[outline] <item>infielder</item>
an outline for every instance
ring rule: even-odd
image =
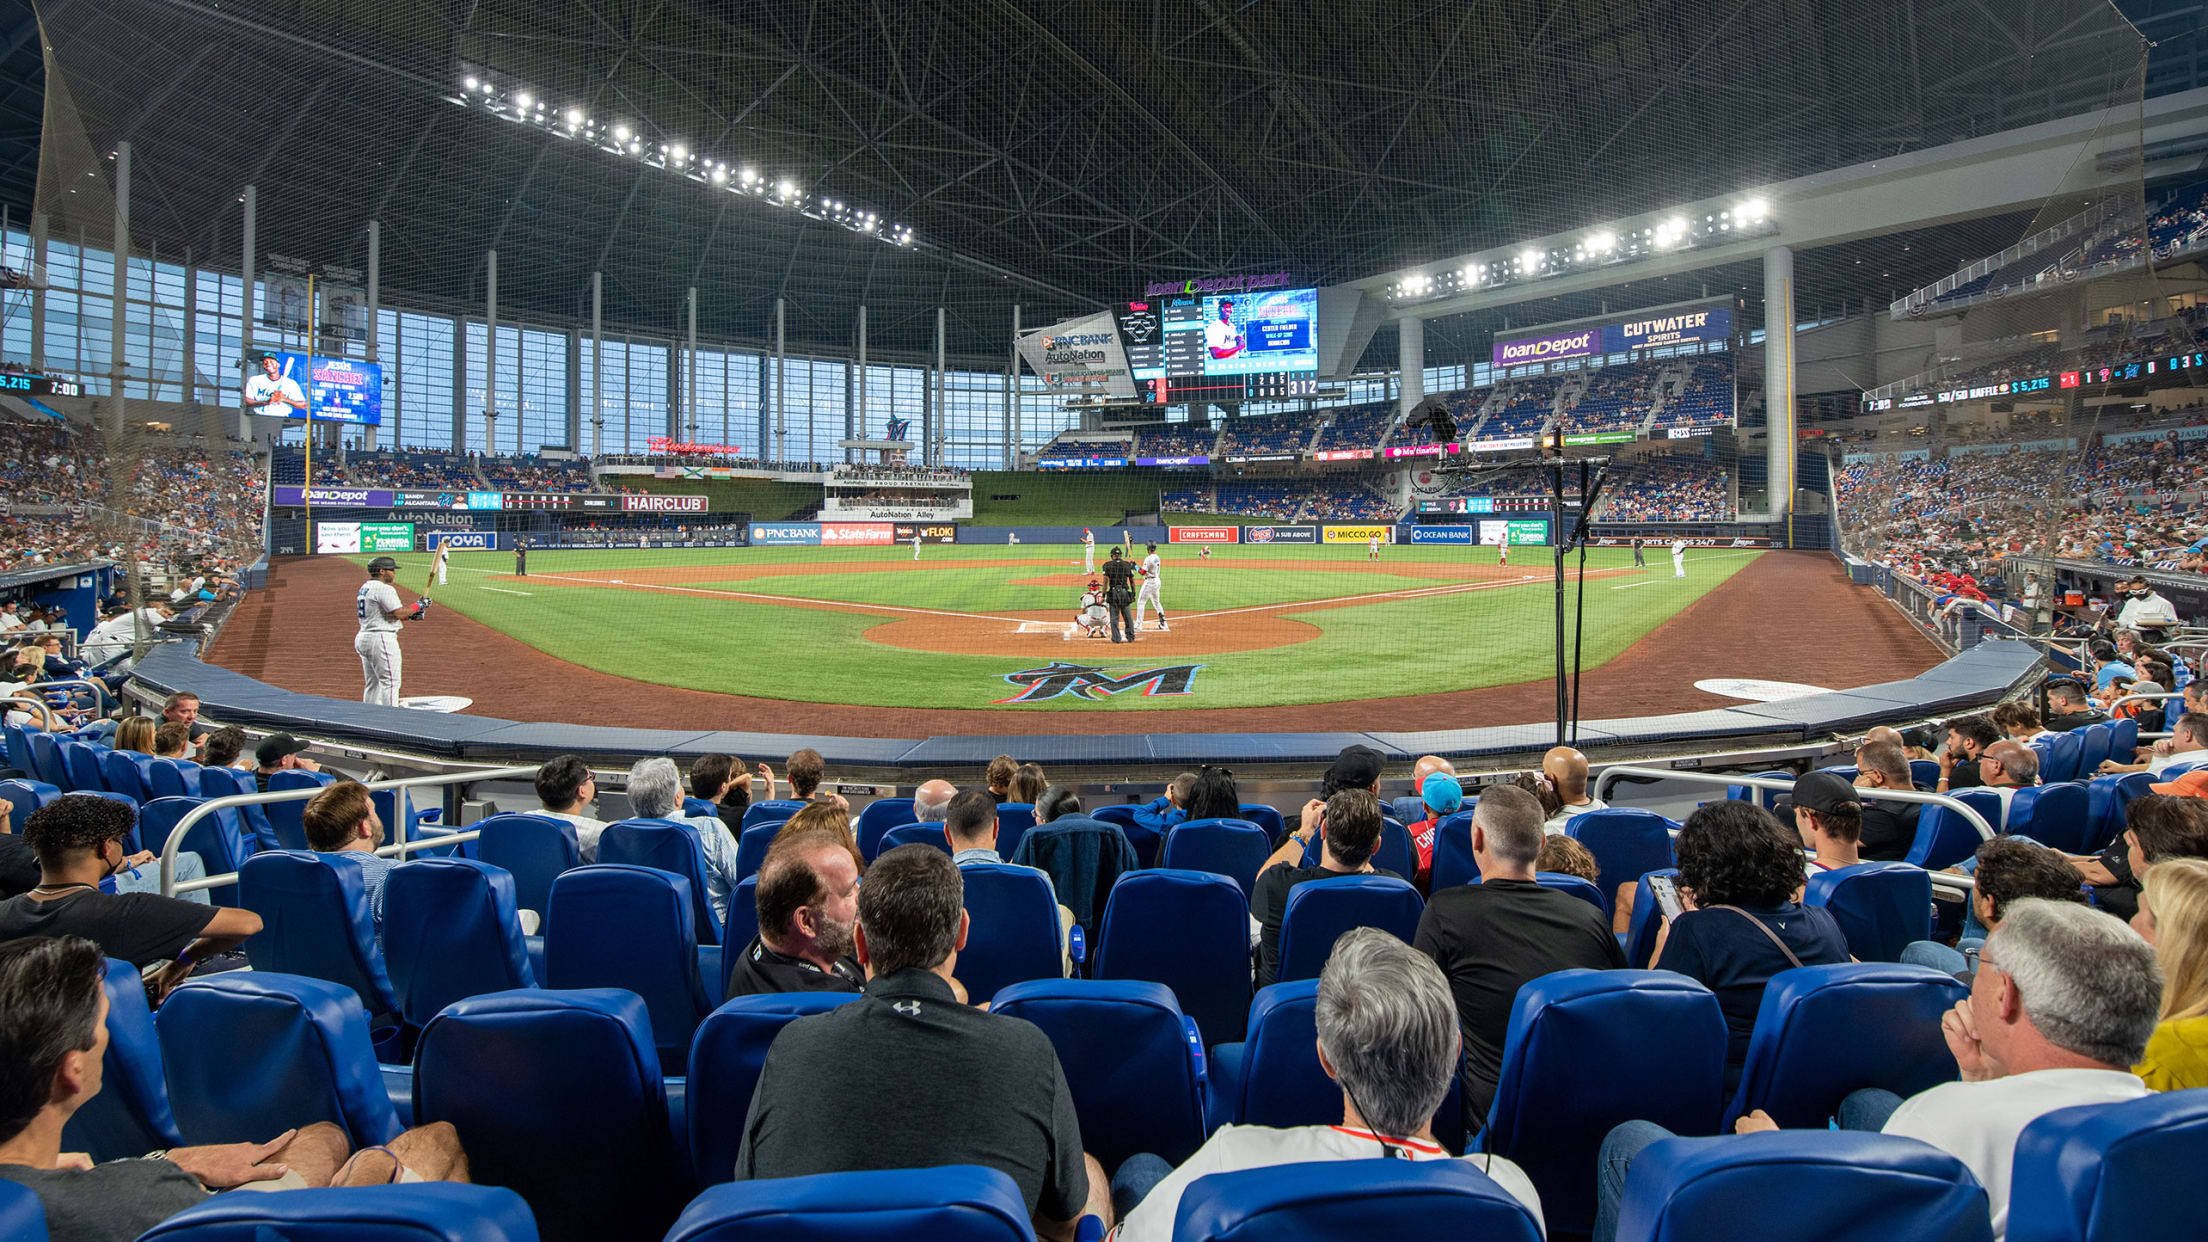
[[[397,635],[405,620],[420,619],[425,601],[419,601],[410,612],[404,606],[394,585],[399,565],[390,556],[377,556],[368,565],[368,579],[356,594],[356,614],[360,628],[353,644],[363,666],[364,684],[363,702],[397,707],[401,680],[401,653]]]
[[[1507,530],[1498,534],[1497,540],[1498,556],[1498,566],[1503,567],[1509,567],[1509,538]]]
[[[1674,565],[1674,578],[1685,578],[1684,559],[1686,544],[1683,539],[1675,539],[1670,550]]]
[[[260,361],[262,373],[249,378],[243,387],[243,403],[250,413],[282,418],[303,417],[308,405],[299,384],[281,372],[278,358],[272,354],[264,354]]]
[[[1380,538],[1376,535],[1368,537],[1368,561],[1375,561],[1379,559]]]
[[[912,548],[912,559],[916,562],[920,560],[921,538],[917,533],[910,540]]]
[[[1160,621],[1158,628],[1159,632],[1168,632],[1169,628],[1160,593],[1161,587],[1161,564],[1156,543],[1148,543],[1146,556],[1140,564],[1138,571],[1143,580],[1139,590],[1135,606],[1134,625],[1139,632],[1143,619],[1146,606],[1157,609]]]
[[[1095,574],[1095,542],[1092,528],[1084,528],[1083,544],[1084,548],[1084,574]]]
[[[450,544],[440,539],[434,563],[436,585],[442,586],[446,584],[450,554]]]

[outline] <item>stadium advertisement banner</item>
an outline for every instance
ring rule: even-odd
[[[1021,335],[1016,343],[1020,355],[1049,391],[1066,394],[1100,390],[1108,397],[1133,398],[1136,394],[1135,381],[1111,313],[1108,309]]]
[[[1471,443],[1465,446],[1468,451],[1479,452],[1530,451],[1536,446],[1532,437],[1516,437],[1484,440]]]
[[[1608,534],[1592,538],[1590,542],[1596,546],[1619,547],[1629,546],[1634,537],[1639,537],[1648,549],[1668,548],[1673,542],[1682,542],[1689,548],[1765,548],[1782,546],[1781,541],[1770,537],[1750,536],[1695,536],[1682,538],[1668,532],[1653,529],[1636,533]]]
[[[1592,356],[1602,351],[1602,332],[1596,328],[1590,327],[1566,332],[1554,332],[1525,337],[1496,340],[1493,344],[1492,365],[1505,367],[1524,364]]]
[[[1564,436],[1563,443],[1568,446],[1594,445],[1620,443],[1630,443],[1636,440],[1636,434],[1631,432],[1619,432],[1617,433],[1596,433]]]
[[[1549,541],[1550,525],[1548,519],[1505,519],[1483,520],[1478,524],[1476,541],[1482,545],[1499,544],[1506,539],[1510,545],[1543,545]]]
[[[1328,544],[1353,544],[1364,543],[1376,537],[1384,543],[1394,543],[1395,528],[1391,525],[1326,525],[1321,528],[1321,542]]]
[[[1246,526],[1241,529],[1241,541],[1246,544],[1298,544],[1309,545],[1318,543],[1318,527],[1306,525],[1285,526]]]
[[[316,526],[315,548],[316,554],[348,554],[374,552],[412,552],[414,548],[414,525],[409,522],[317,522]]]
[[[1267,454],[1230,454],[1223,459],[1229,463],[1239,464],[1252,463],[1292,462],[1299,461],[1299,455],[1292,453],[1271,453]]]
[[[793,522],[789,523],[755,523],[750,526],[749,537],[751,545],[790,545],[819,546],[822,542],[821,524],[816,522]]]
[[[337,505],[365,508],[392,508],[395,503],[395,493],[391,490],[317,486],[310,489],[295,485],[278,485],[273,488],[273,504],[280,507],[308,504],[319,505]]]
[[[267,351],[243,383],[240,400],[247,413],[280,418],[306,418],[310,410],[314,421],[380,425],[383,378],[379,364],[339,357],[309,356],[289,351]]]
[[[1374,458],[1374,450],[1355,449],[1353,450],[1333,450],[1321,451],[1312,455],[1315,461],[1326,461],[1367,460]]]
[[[1688,343],[1727,340],[1732,334],[1732,312],[1728,306],[1705,309],[1624,322],[1604,327],[1604,352],[1626,352],[1631,350]]]
[[[1232,526],[1175,526],[1168,529],[1168,542],[1174,544],[1235,544],[1238,540],[1239,528]]]
[[[1133,465],[1143,467],[1203,466],[1210,463],[1209,455],[1190,455],[1188,456],[1140,457],[1133,459]]]
[[[917,535],[925,543],[956,543],[957,529],[956,524],[934,524],[896,523],[894,529],[894,540],[899,543],[908,542]]]
[[[1128,459],[1121,457],[1058,457],[1056,458],[1039,458],[1036,465],[1040,469],[1074,469],[1119,468],[1128,465]]]
[[[706,513],[708,506],[708,498],[702,495],[632,494],[621,497],[623,511],[653,513]]]
[[[1469,545],[1472,541],[1473,530],[1472,526],[1447,525],[1414,525],[1409,529],[1410,544],[1444,544]]]
[[[428,547],[432,550],[442,547],[457,549],[496,549],[500,547],[500,537],[496,532],[482,531],[431,531],[426,537]]]
[[[823,546],[886,546],[892,542],[895,529],[893,523],[875,522],[824,522],[817,523],[819,530],[819,543]]]
[[[1385,456],[1389,459],[1411,457],[1440,456],[1444,454],[1456,454],[1463,451],[1463,446],[1456,443],[1390,447],[1385,450]]]

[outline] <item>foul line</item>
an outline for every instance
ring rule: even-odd
[[[482,589],[495,592],[521,596],[533,596],[532,592],[517,591],[485,585]]]
[[[1321,599],[1293,601],[1184,615],[1183,620],[1193,620],[1263,611],[1275,611],[1317,607],[1327,605],[1388,600],[1403,600],[1490,589],[1513,587],[1544,580],[1541,576],[1530,574],[1511,579],[1451,584]]]
[[[583,578],[550,574],[533,574],[531,578],[593,586],[690,594],[718,598],[733,598],[768,602],[789,606],[807,606],[832,610],[855,609],[940,617],[995,620],[1009,624],[1021,624],[1023,619],[976,613],[882,605],[847,601],[640,583],[598,578]]]

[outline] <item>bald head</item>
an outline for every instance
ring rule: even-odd
[[[917,823],[941,823],[945,821],[948,805],[958,792],[955,786],[945,780],[938,779],[925,782],[916,789],[914,797],[914,818]]]
[[[1864,744],[1891,744],[1897,746],[1905,746],[1903,735],[1897,730],[1888,726],[1877,726],[1870,729],[1864,737]]]
[[[1411,787],[1414,794],[1423,789],[1426,778],[1434,773],[1455,774],[1453,766],[1449,760],[1439,756],[1427,755],[1417,759],[1414,764],[1411,780]]]
[[[1558,795],[1568,804],[1585,800],[1590,767],[1585,756],[1575,748],[1560,746],[1551,749],[1544,755],[1542,768]]]
[[[1987,784],[1999,786],[2030,786],[2037,782],[2039,765],[2037,754],[2031,747],[2011,740],[2002,740],[1985,747],[1980,758],[1992,760],[1999,768],[1998,772],[1981,770]]]

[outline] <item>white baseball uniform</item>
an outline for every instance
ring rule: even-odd
[[[1674,540],[1671,551],[1676,578],[1685,578],[1684,561],[1684,554],[1687,546],[1683,540]]]
[[[272,378],[263,373],[250,376],[243,387],[244,403],[252,413],[277,417],[305,417],[305,398],[298,382],[280,375]],[[271,397],[281,396],[286,400],[270,406]]]
[[[401,656],[397,633],[404,623],[387,616],[403,606],[395,586],[371,578],[362,585],[356,597],[356,611],[359,627],[354,646],[362,662],[365,686],[362,700],[367,703],[397,706],[401,679]]]
[[[1509,540],[1507,531],[1498,536],[1497,541],[1499,566],[1507,567],[1509,563]]]
[[[912,559],[917,562],[920,558],[921,542],[921,538],[916,534],[910,540],[912,547],[913,554]]]
[[[1089,591],[1083,594],[1075,624],[1079,631],[1089,637],[1102,637],[1107,633],[1108,615],[1101,592]]]
[[[1093,532],[1085,530],[1083,539],[1084,549],[1084,572],[1092,575],[1095,571],[1095,545]]]
[[[1143,576],[1135,605],[1134,620],[1136,630],[1141,628],[1146,606],[1155,607],[1160,616],[1161,628],[1165,625],[1165,613],[1162,605],[1161,590],[1161,562],[1157,554],[1153,552],[1145,557],[1140,566]]]
[[[1368,559],[1372,559],[1378,557],[1380,542],[1379,537],[1375,535],[1368,538]]]
[[[450,550],[449,544],[440,542],[435,561],[436,580],[439,586],[446,585]]]

